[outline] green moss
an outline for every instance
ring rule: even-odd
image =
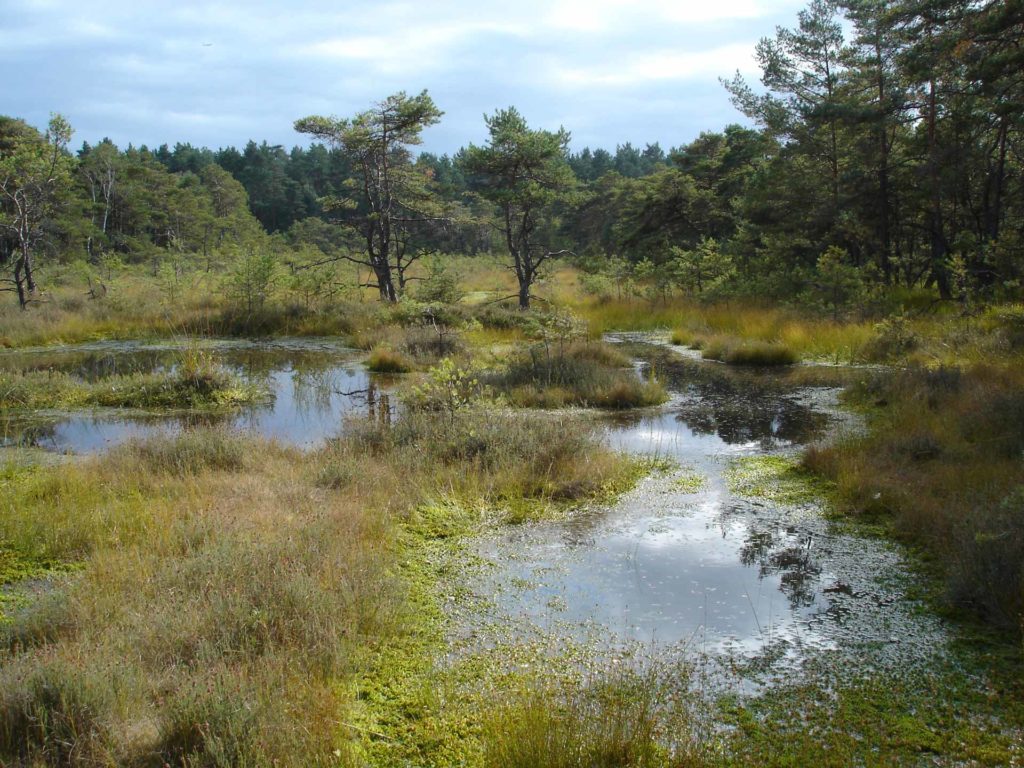
[[[697,493],[705,488],[708,481],[706,476],[695,472],[685,471],[678,477],[673,480],[673,488],[678,491],[691,494]]]
[[[18,589],[19,584],[30,580],[44,579],[60,572],[68,570],[69,566],[65,566],[35,559],[17,551],[4,547],[0,542],[0,625],[8,623],[13,613],[29,603],[29,598]]]
[[[651,461],[623,460],[618,470],[584,500],[577,499],[505,497],[494,500],[440,497],[417,506],[402,524],[394,559],[399,564],[395,575],[404,588],[405,605],[400,634],[375,650],[365,673],[355,680],[355,704],[342,727],[349,739],[351,762],[385,768],[424,764],[441,768],[485,765],[481,714],[488,708],[495,691],[511,691],[525,679],[538,657],[537,649],[511,641],[445,664],[446,638],[452,614],[458,611],[465,597],[458,586],[467,571],[479,563],[465,548],[466,537],[486,526],[513,524],[568,514],[585,503],[607,502],[629,489],[655,466]],[[552,662],[552,669],[571,670],[573,665]],[[563,654],[583,652],[562,646]]]
[[[797,766],[904,765],[932,762],[987,765],[1011,765],[1019,749],[1013,731],[1023,723],[1019,673],[1010,685],[979,686],[976,679],[958,667],[962,660],[939,669],[879,675],[836,683],[823,680],[774,688],[751,699],[723,698],[717,705],[728,731],[725,765]]]
[[[757,456],[735,459],[725,471],[725,477],[730,491],[741,496],[761,498],[781,504],[795,505],[811,503],[820,499],[831,491],[831,485],[803,468],[797,458],[782,456]]]

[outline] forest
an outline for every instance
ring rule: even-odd
[[[841,9],[822,1],[801,12],[797,25],[762,40],[757,49],[764,89],[737,76],[722,83],[755,128],[733,124],[666,151],[656,144],[570,152],[568,131],[550,135],[552,145],[533,159],[546,170],[537,204],[529,204],[536,248],[572,253],[590,276],[593,289],[627,280],[699,298],[751,296],[843,309],[896,289],[933,291],[937,299],[967,304],[1013,299],[1021,281],[1020,13],[1013,3],[853,3]],[[343,124],[300,127],[315,143],[289,149],[264,143],[213,150],[182,144],[121,149],[105,141],[70,152],[70,125],[52,124],[44,134],[11,117],[3,121],[5,234],[1,257],[20,302],[28,302],[36,272],[72,262],[98,272],[144,263],[155,272],[228,265],[246,250],[271,251],[289,271],[326,258],[363,254],[367,208],[361,152],[377,152],[403,174],[393,194],[399,206],[423,203],[430,214],[401,223],[391,267],[400,283],[403,262],[427,254],[492,252],[505,246],[495,224],[497,202],[486,192],[499,184],[470,146],[450,157],[410,151],[418,131],[441,119],[441,110],[424,96],[425,112],[411,116],[410,136],[362,137],[362,148]],[[521,122],[489,125],[493,142],[514,131],[524,160],[530,140],[551,134]],[[370,129],[418,100],[401,94],[353,121]]]
[[[540,127],[515,107],[496,103],[482,121],[484,140],[443,155],[422,149],[446,114],[428,90],[394,92],[349,115],[287,115],[295,147],[253,140],[238,148],[77,142],[69,119],[55,111],[45,127],[0,115],[0,766],[463,766],[613,768],[768,765],[1019,765],[1024,751],[1024,5],[1003,0],[816,0],[756,44],[759,81],[724,73],[719,82],[743,119],[677,143],[577,148],[570,125]]]

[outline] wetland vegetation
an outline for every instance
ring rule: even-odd
[[[571,150],[569,131],[536,129],[513,107],[486,116],[486,141],[447,157],[419,150],[423,133],[444,117],[428,93],[395,93],[347,120],[313,115],[294,122],[310,147],[118,147],[108,140],[70,152],[71,126],[57,114],[43,132],[16,118],[0,118],[0,262],[9,299],[0,309],[0,758],[2,766],[292,766],[624,768],[827,765],[1020,765],[1024,758],[1024,167],[1021,154],[1020,13],[1003,3],[814,3],[756,50],[766,94],[737,77],[725,85],[752,125],[732,125],[672,149]]]

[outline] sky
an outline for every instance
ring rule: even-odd
[[[718,130],[731,122],[744,122],[718,80],[740,71],[753,82],[759,75],[752,53],[759,38],[773,35],[776,25],[793,26],[802,3],[791,0],[477,0],[402,2],[294,0],[290,3],[255,0],[246,3],[125,1],[0,0],[0,66],[6,74],[0,93],[0,111],[42,128],[52,111],[64,114],[76,130],[73,145],[108,137],[120,146],[185,142],[207,147],[240,146],[250,139],[289,146],[309,143],[292,129],[295,119],[312,114],[350,116],[393,92],[427,90],[446,115],[424,134],[423,149],[441,154],[487,139],[482,115],[514,104],[533,127],[569,129],[574,149],[660,142],[663,148],[685,144],[704,130]]]

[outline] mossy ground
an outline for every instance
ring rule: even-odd
[[[345,726],[354,738],[352,755],[358,763],[385,768],[413,765],[427,765],[445,768],[459,766],[485,766],[485,713],[501,698],[526,689],[542,675],[547,684],[581,687],[580,673],[592,651],[578,644],[562,643],[556,656],[547,648],[511,640],[466,655],[452,656],[452,638],[458,632],[457,619],[471,597],[463,588],[466,570],[483,566],[466,547],[468,537],[496,527],[575,514],[579,503],[542,500],[461,501],[450,498],[418,505],[403,524],[395,545],[396,574],[406,594],[405,632],[378,650],[367,672],[354,681],[356,703]],[[638,480],[656,467],[651,463],[639,460],[624,462],[620,471],[609,477],[587,504],[608,502],[633,487]]]
[[[973,650],[962,649],[955,659],[938,668],[908,670],[901,674],[883,673],[857,679],[845,678],[834,669],[810,670],[804,681],[774,687],[754,697],[724,697],[718,704],[721,720],[726,729],[724,765],[805,766],[964,764],[994,766],[1016,765],[1024,754],[1021,737],[1024,726],[1024,697],[1019,659],[994,667]]]
[[[733,460],[724,474],[730,490],[737,495],[758,498],[785,505],[811,504],[821,500],[833,490],[829,483],[803,468],[799,457],[778,455],[746,457]]]

